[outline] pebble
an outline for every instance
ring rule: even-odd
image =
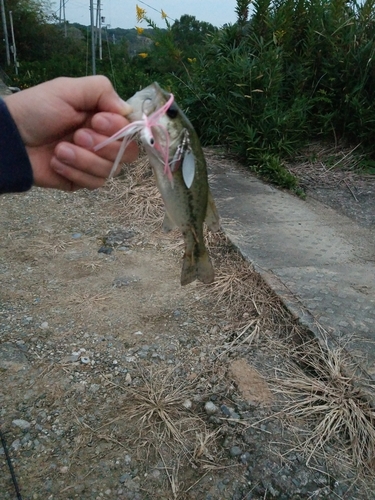
[[[69,356],[64,357],[61,361],[63,363],[68,363],[72,362],[73,363],[78,361],[80,357],[80,353],[76,353]]]
[[[245,465],[249,463],[251,461],[252,455],[248,452],[244,452],[246,453],[241,454],[240,458],[242,463]]]
[[[206,412],[208,415],[212,415],[217,412],[218,409],[216,405],[210,401],[206,402],[204,407]]]
[[[11,447],[14,451],[18,451],[21,447],[22,446],[21,443],[20,439],[16,439],[16,440],[12,442]]]
[[[98,253],[102,253],[108,255],[109,255],[113,252],[113,248],[104,246],[103,246],[99,248]]]
[[[90,362],[90,358],[86,356],[82,356],[80,359],[81,363],[84,364],[89,364]]]
[[[230,409],[225,405],[221,405],[220,408],[223,414],[227,417],[231,417],[232,413]]]
[[[120,483],[124,483],[125,482],[129,479],[131,479],[131,475],[128,473],[124,473],[126,474],[121,475],[119,481]]]
[[[77,239],[81,238],[82,234],[80,233],[73,233],[72,236],[73,239]]]
[[[188,410],[192,408],[192,401],[188,399],[184,401],[183,405],[187,410],[188,408]]]
[[[49,326],[48,322],[44,321],[46,322],[43,322],[40,326],[41,329],[48,329],[49,327]]]
[[[22,429],[23,430],[29,429],[31,425],[30,422],[27,421],[22,419],[16,419],[12,421],[12,423],[13,425],[18,427]]]
[[[236,457],[242,455],[243,452],[242,452],[241,448],[237,446],[232,446],[230,450],[230,454],[232,457]]]

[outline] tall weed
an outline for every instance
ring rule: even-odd
[[[298,190],[296,179],[283,166],[283,159],[294,155],[307,141],[319,138],[340,140],[361,145],[371,158],[375,156],[374,134],[375,54],[375,0],[252,0],[237,0],[237,22],[217,30],[186,15],[173,25],[165,19],[166,29],[161,30],[145,15],[145,11],[137,6],[140,21],[145,21],[153,30],[153,40],[144,60],[135,57],[128,70],[140,83],[142,70],[148,80],[155,79],[174,94],[194,124],[204,144],[220,144],[239,156],[250,168],[280,185]],[[197,43],[193,44],[195,29]]]

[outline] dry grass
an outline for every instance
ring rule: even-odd
[[[218,452],[217,433],[208,429],[204,419],[200,417],[197,408],[192,409],[196,382],[188,381],[186,377],[178,373],[179,368],[172,368],[159,367],[141,370],[138,384],[126,389],[127,396],[125,406],[125,410],[128,417],[138,430],[138,440],[140,448],[147,447],[149,453],[151,447],[159,456],[166,446],[174,457],[178,456],[182,465],[192,465],[195,469],[198,465],[204,468],[214,467],[220,458],[220,453]]]
[[[109,299],[113,296],[113,292],[107,293],[109,292],[104,292],[100,293],[93,294],[87,293],[72,293],[69,299],[69,303],[75,308],[79,310],[91,311],[95,311],[100,304]]]
[[[306,181],[309,186],[320,186],[329,187],[338,186],[342,183],[348,187],[347,182],[354,183],[363,175],[360,171],[361,166],[364,156],[358,153],[359,144],[353,148],[345,148],[341,146],[321,143],[312,143],[307,147],[287,167],[290,171],[299,178],[302,182]]]
[[[126,174],[119,178],[110,180],[105,189],[106,196],[111,206],[115,205],[117,214],[120,214],[120,218],[133,224],[142,223],[142,225],[154,227],[161,226],[164,214],[163,203],[155,182],[150,166],[146,157],[143,157],[133,164],[126,166]]]
[[[327,343],[323,345],[313,339],[297,347],[290,352],[290,361],[286,369],[278,370],[278,376],[274,390],[287,400],[283,411],[286,416],[307,427],[303,434],[300,427],[298,431],[300,444],[296,447],[307,455],[309,461],[320,452],[327,453],[327,448],[332,447],[342,456],[346,457],[354,469],[372,473],[375,462],[375,412],[369,401],[370,393],[364,388],[359,386],[359,381],[356,376],[356,368],[352,360],[342,347],[330,348]]]
[[[213,284],[206,288],[206,295],[211,297],[216,301],[218,308],[223,311],[229,320],[238,325],[243,325],[248,322],[248,318],[269,317],[271,311],[279,312],[281,307],[280,301],[267,286],[262,279],[259,274],[255,272],[249,263],[235,250],[223,233],[217,233],[214,235],[210,235],[208,242],[209,251],[213,258],[215,265],[215,280]]]
[[[73,244],[71,241],[64,241],[60,236],[59,238],[55,235],[47,232],[43,239],[37,239],[32,242],[30,246],[32,250],[36,253],[44,256],[51,257],[66,250],[70,246]]]

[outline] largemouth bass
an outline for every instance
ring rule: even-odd
[[[207,284],[214,281],[214,270],[204,243],[203,228],[204,221],[210,230],[215,231],[219,230],[219,216],[209,188],[206,163],[199,139],[190,121],[174,101],[173,95],[161,89],[156,82],[137,93],[127,101],[133,110],[127,117],[131,123],[108,140],[99,145],[96,149],[124,136],[124,143],[113,168],[115,170],[126,146],[134,134],[139,132],[165,206],[165,216],[162,228],[167,232],[178,226],[183,235],[185,246],[181,276],[181,285],[189,284],[197,279]]]
[[[160,127],[152,127],[152,133],[155,143],[151,145],[147,134],[140,134],[155,176],[157,185],[163,199],[166,211],[162,229],[168,231],[177,226],[184,237],[185,247],[181,277],[181,284],[186,285],[198,279],[204,283],[211,283],[214,279],[214,271],[204,244],[203,229],[203,223],[206,222],[210,230],[215,231],[219,230],[219,217],[208,185],[207,170],[205,159],[198,137],[191,123],[174,101],[159,119]],[[160,88],[157,82],[138,92],[127,101],[134,111],[127,118],[132,122],[141,119],[143,114],[150,115],[163,107],[170,100],[170,94]],[[159,152],[164,150],[168,143],[168,161],[171,172],[172,180],[165,170],[163,155]],[[163,127],[168,134],[162,132]],[[186,160],[188,165],[183,166]]]

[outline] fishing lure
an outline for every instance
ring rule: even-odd
[[[95,152],[113,142],[123,138],[123,140],[108,178],[111,178],[116,170],[127,147],[137,133],[140,133],[141,140],[157,150],[160,154],[164,165],[164,172],[172,184],[173,178],[171,169],[169,163],[169,149],[170,139],[167,129],[160,123],[160,119],[168,110],[175,99],[172,93],[168,101],[159,109],[148,116],[144,112],[141,120],[134,121],[121,129],[109,138],[94,147]],[[156,141],[154,135],[152,128],[157,128],[159,133],[163,135],[165,140],[164,147]]]

